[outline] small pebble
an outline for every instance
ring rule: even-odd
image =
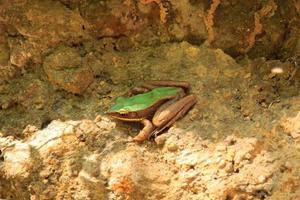
[[[227,163],[226,167],[223,169],[228,173],[230,173],[234,171],[233,164],[231,163]]]
[[[226,159],[229,161],[230,161],[234,160],[235,154],[235,149],[228,149],[228,151],[226,155]]]
[[[292,165],[291,162],[287,161],[286,163],[285,161],[284,167],[285,165],[286,169],[291,170],[292,169]]]
[[[43,179],[42,183],[43,182],[45,184],[46,184],[50,181],[47,179]]]
[[[163,146],[164,145],[167,138],[165,137],[167,136],[161,135],[155,138],[155,140],[156,144],[160,146]]]
[[[271,73],[275,75],[276,74],[278,74],[283,73],[283,69],[279,67],[275,67],[271,69]]]
[[[218,164],[218,168],[221,169],[223,169],[226,165],[226,161],[222,159]]]
[[[178,145],[174,143],[171,143],[167,145],[167,149],[172,152],[179,150],[178,149]]]
[[[94,122],[100,122],[102,120],[102,116],[101,115],[97,115],[95,119],[94,118]]]
[[[207,159],[204,164],[206,166],[210,165],[212,162],[212,160],[211,159]]]
[[[247,73],[244,77],[246,79],[251,77],[251,73]]]
[[[258,183],[262,183],[266,182],[266,177],[264,175],[260,175],[258,178]]]
[[[245,158],[249,160],[251,157],[252,157],[250,153],[247,153],[245,156]]]
[[[5,102],[7,103],[3,103],[2,106],[3,111],[4,110],[8,108],[9,107],[9,103]]]

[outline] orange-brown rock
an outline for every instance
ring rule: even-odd
[[[83,59],[77,49],[69,47],[60,47],[54,51],[54,53],[49,55],[45,60],[43,66],[48,79],[54,86],[60,89],[63,89],[69,92],[76,94],[82,94],[86,89],[93,81],[93,74],[91,69],[82,62]]]

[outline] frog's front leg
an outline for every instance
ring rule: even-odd
[[[144,126],[144,128],[140,131],[138,135],[133,138],[132,141],[140,142],[143,141],[147,140],[151,135],[155,128],[155,127],[152,123],[152,122],[147,119],[143,119],[141,122]]]

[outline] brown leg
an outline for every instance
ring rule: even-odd
[[[151,122],[152,121],[146,120],[148,119],[144,119],[140,122],[144,125],[144,128],[140,131],[138,135],[133,138],[132,141],[142,142],[143,141],[147,140],[150,136],[153,131],[154,131],[155,127]]]
[[[158,134],[166,128],[170,126],[177,120],[186,114],[186,113],[197,101],[196,96],[192,94],[188,95],[174,103],[166,107],[161,111],[160,112],[156,112],[153,118],[153,123],[156,127],[160,127],[158,129],[151,133],[151,137],[152,135],[156,135]]]
[[[157,87],[157,86],[146,83],[144,83],[138,86],[136,86],[132,88],[127,92],[127,96],[132,96],[138,94],[145,93],[150,91],[154,88]]]
[[[137,86],[130,89],[130,90],[126,92],[124,96],[133,96],[139,94],[145,93],[151,90],[142,86]]]
[[[188,82],[184,81],[180,81],[164,80],[153,80],[151,81],[147,81],[139,86],[134,87],[129,90],[126,94],[126,96],[132,96],[138,94],[144,93],[149,91],[157,87],[178,87],[182,88],[186,91],[189,89],[190,85]]]
[[[158,87],[164,87],[162,86],[169,87],[167,86],[174,87],[180,87],[185,89],[185,90],[189,88],[190,86],[190,84],[188,82],[184,81],[180,81],[164,80],[154,80],[150,81],[146,81],[146,84],[151,85]]]

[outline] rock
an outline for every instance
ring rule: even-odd
[[[218,164],[219,169],[223,169],[226,165],[226,161],[222,159],[222,160],[219,161]]]
[[[159,135],[159,136],[155,138],[155,141],[158,146],[163,146],[165,143],[167,139],[167,136],[164,134],[163,134]]]
[[[62,43],[69,44],[77,44],[84,39],[90,38],[86,31],[82,29],[82,25],[88,26],[86,22],[78,12],[73,12],[58,2],[45,1],[23,2],[19,4],[12,4],[8,1],[5,1],[0,12],[1,19],[3,16],[8,33],[15,36],[14,37],[10,37],[8,42],[10,49],[10,62],[14,65],[18,66],[18,68],[24,68],[29,61],[33,61],[33,63],[42,63],[42,53]]]
[[[258,183],[262,184],[263,183],[266,181],[266,177],[264,175],[260,175],[258,178]]]
[[[19,187],[18,193],[13,193],[17,190],[12,187],[7,188],[7,184],[21,184],[30,185],[37,199],[47,199],[50,194],[52,198],[72,197],[82,199],[89,197],[97,199],[109,198],[148,199],[173,199],[177,200],[185,198],[192,199],[195,194],[202,194],[201,199],[221,199],[225,196],[230,195],[237,197],[243,195],[248,198],[253,197],[258,189],[270,193],[279,161],[267,151],[253,152],[257,140],[253,138],[244,138],[234,137],[234,143],[228,143],[228,139],[206,148],[202,146],[208,142],[200,139],[198,134],[189,133],[185,134],[178,128],[172,128],[170,133],[166,133],[166,142],[162,149],[160,148],[150,150],[148,145],[128,143],[125,135],[117,131],[115,123],[102,116],[98,116],[96,120],[68,121],[53,121],[43,130],[32,129],[33,133],[29,134],[24,140],[19,141],[14,138],[6,138],[0,137],[0,146],[4,159],[1,163],[0,175],[5,174],[0,183],[0,187],[5,188],[5,197],[14,194],[16,199],[28,193],[28,187]],[[233,187],[238,192],[234,193],[230,192]],[[251,162],[243,162],[243,157]],[[79,132],[82,137],[77,137]],[[182,149],[178,150],[179,144]]]
[[[171,143],[167,144],[167,149],[172,152],[179,150],[178,149],[178,145],[174,143]]]
[[[285,132],[289,134],[295,139],[299,140],[300,136],[300,113],[299,111],[295,117],[291,117],[282,119],[281,126],[284,130]]]
[[[43,67],[47,76],[49,81],[55,86],[62,89],[75,94],[82,94],[92,82],[94,78],[91,69],[87,66],[83,65],[82,58],[80,54],[76,49],[68,47],[60,47],[52,54],[46,57]]]

